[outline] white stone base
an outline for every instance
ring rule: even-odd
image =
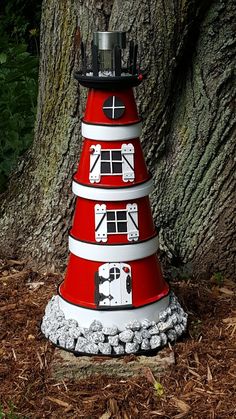
[[[124,317],[116,318],[118,311],[110,312],[104,311],[86,310],[86,312],[92,312],[93,316],[89,318],[78,316],[83,320],[79,323],[75,319],[67,317],[70,313],[64,313],[64,306],[60,304],[63,300],[58,296],[54,296],[47,305],[41,327],[43,334],[54,344],[78,354],[89,354],[118,355],[142,352],[161,348],[169,342],[171,343],[175,342],[177,338],[183,334],[186,329],[187,323],[187,315],[181,307],[175,295],[171,293],[168,307],[161,310],[155,320],[151,317],[151,310],[146,318],[147,310],[157,303],[154,303],[139,309],[127,310],[123,311]],[[145,317],[141,318],[141,316],[135,317],[137,310],[141,310]],[[122,320],[122,331],[116,323]],[[132,311],[134,317],[128,317]],[[99,317],[100,313],[104,313],[104,317]],[[126,318],[126,322],[124,326],[124,318]]]

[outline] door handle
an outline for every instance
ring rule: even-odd
[[[130,294],[131,292],[131,276],[129,275],[127,275],[126,284],[127,293]]]

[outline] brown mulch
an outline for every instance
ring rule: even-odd
[[[219,279],[217,276],[206,282],[186,281],[171,284],[182,304],[189,314],[189,330],[185,337],[173,347],[176,359],[176,366],[154,379],[151,373],[135,378],[124,379],[101,376],[77,382],[55,382],[50,376],[50,364],[54,350],[53,346],[41,335],[39,327],[46,303],[56,291],[57,284],[62,280],[59,274],[41,274],[28,270],[22,262],[11,260],[0,260],[0,316],[1,320],[0,373],[0,393],[1,399],[0,418],[84,418],[97,419],[122,418],[126,419],[141,418],[161,418],[232,419],[236,417],[236,300],[235,295],[236,287],[234,281],[224,279],[223,284],[217,284]]]

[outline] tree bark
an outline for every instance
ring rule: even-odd
[[[1,231],[0,248],[3,255],[15,253],[20,257],[26,257],[42,268],[64,268],[67,252],[67,237],[75,200],[70,191],[72,173],[75,169],[81,144],[79,128],[79,120],[84,104],[86,89],[79,89],[73,78],[73,72],[77,64],[77,42],[80,35],[76,28],[78,19],[81,33],[88,46],[94,30],[118,29],[127,31],[128,38],[137,40],[140,47],[141,66],[147,74],[147,80],[137,89],[136,94],[140,113],[144,120],[142,141],[149,168],[154,177],[155,187],[152,199],[155,220],[159,230],[161,249],[169,267],[168,271],[174,273],[176,267],[181,274],[209,275],[218,271],[231,278],[235,272],[236,258],[235,215],[236,206],[235,151],[235,89],[234,66],[235,49],[234,24],[235,8],[233,0],[226,2],[218,0],[189,0],[99,1],[45,0],[43,6],[41,37],[41,54],[38,113],[33,147],[19,165],[10,182],[8,193],[2,198],[0,227]]]

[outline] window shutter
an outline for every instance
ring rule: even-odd
[[[127,230],[128,236],[127,234],[128,241],[137,241],[139,237],[138,220],[138,207],[136,203],[132,203],[134,204],[127,204],[126,208],[127,212]]]
[[[107,240],[107,216],[106,205],[104,204],[96,204],[95,207],[95,238],[97,242],[106,242]]]
[[[121,148],[122,160],[122,178],[124,182],[133,182],[135,178],[134,167],[134,146],[131,144],[123,144]]]
[[[92,145],[90,148],[90,153],[91,151],[90,158],[90,168],[89,177],[90,183],[99,183],[101,178],[101,145],[99,144],[95,145]]]

